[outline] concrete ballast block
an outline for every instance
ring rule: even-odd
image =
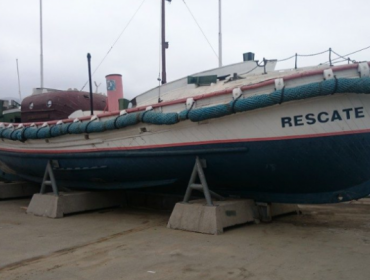
[[[191,201],[188,203],[177,203],[172,213],[167,226],[168,228],[185,230],[203,233],[214,234],[219,234],[223,232],[224,228],[253,221],[255,220],[255,208],[253,200],[245,199],[241,200],[215,201],[213,206],[207,206],[205,200],[199,200]]]
[[[57,196],[52,193],[42,194],[35,194],[32,199],[27,209],[27,213],[31,213],[37,216],[43,216],[53,218],[60,218],[67,214],[82,212],[92,210],[115,207],[125,204],[124,196],[122,192],[110,191],[104,192],[79,192],[61,193]]]
[[[221,234],[225,228],[249,222],[257,222],[261,220],[265,222],[270,222],[273,217],[290,213],[298,213],[299,210],[297,205],[293,204],[261,203],[257,203],[250,199],[229,199],[231,200],[219,201],[214,201],[214,206],[207,206],[205,200],[199,200],[191,201],[188,203],[177,203],[172,213],[167,226],[169,228],[212,234]]]

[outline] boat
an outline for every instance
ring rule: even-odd
[[[25,98],[19,103],[14,100],[0,100],[0,122],[14,123],[18,124],[24,122],[36,122],[65,119],[70,117],[79,116],[85,112],[90,110],[90,96],[89,92],[81,91],[74,89],[62,90],[46,88],[35,88],[33,94]],[[108,103],[109,99],[105,95],[98,93],[93,93],[93,109],[96,113],[100,112],[109,111]]]
[[[323,65],[280,71],[266,70],[267,65],[275,65],[276,61],[266,62],[265,67],[258,67],[247,73],[236,73],[226,78],[219,67],[211,75],[189,76],[185,85],[178,81],[166,84],[167,89],[159,87],[138,96],[131,101],[131,108],[99,115],[42,123],[0,124],[0,168],[3,172],[18,176],[25,180],[41,183],[48,162],[51,162],[58,185],[71,188],[108,190],[117,189],[155,188],[161,186],[180,186],[185,190],[197,156],[207,163],[204,171],[210,189],[223,195],[251,198],[263,202],[298,203],[335,203],[366,197],[370,192],[370,85],[369,62],[364,62],[338,66]],[[258,66],[257,62],[250,61],[245,63]],[[157,101],[159,90],[164,90]]]
[[[21,119],[17,122],[40,122],[45,121],[65,119],[75,112],[80,110],[82,111],[86,111],[90,110],[90,92],[80,91],[76,89],[61,90],[48,88],[36,88],[31,95],[23,99],[21,103]],[[97,93],[93,93],[93,107],[94,111],[102,111],[107,110],[107,98],[105,95]]]
[[[39,183],[52,171],[59,187],[92,190],[138,189],[157,190],[165,187],[167,191],[176,189],[184,194],[195,164],[199,158],[204,166],[204,173],[210,189],[214,192],[226,196],[251,198],[258,202],[295,203],[337,203],[365,197],[370,194],[370,62],[356,62],[346,65],[333,66],[329,64],[284,70],[275,70],[276,60],[255,61],[253,53],[245,53],[243,62],[223,67],[221,59],[218,68],[198,73],[167,83],[165,65],[165,51],[168,46],[164,34],[164,16],[162,16],[162,74],[161,85],[133,98],[127,108],[118,106],[117,94],[113,92],[113,97],[109,112],[60,120],[23,122],[17,125],[4,122],[0,123],[0,176],[7,178],[13,177]],[[161,0],[163,12],[165,1]],[[108,88],[115,84],[108,82]]]
[[[20,122],[21,118],[20,107],[21,106],[16,100],[10,99],[11,100],[4,99],[0,99],[0,122],[10,122],[8,123]]]

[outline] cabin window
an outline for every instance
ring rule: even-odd
[[[34,103],[32,101],[29,105],[29,109],[31,109],[32,110],[34,106]]]
[[[49,109],[52,105],[52,101],[50,100],[48,100],[46,106],[47,104],[47,106]]]

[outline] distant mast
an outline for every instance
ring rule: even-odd
[[[40,88],[43,89],[44,85],[43,68],[43,36],[42,19],[42,0],[40,0],[40,77],[41,81]]]
[[[18,87],[20,102],[22,101],[21,93],[20,80],[19,70],[18,63],[18,59],[16,59],[17,72],[18,82]]]
[[[222,67],[222,12],[221,14],[222,9],[221,0],[219,0],[219,67]]]
[[[167,83],[166,72],[166,50],[168,47],[168,42],[166,42],[165,37],[165,0],[162,0],[161,15],[161,38],[162,58],[162,77],[161,82],[162,84],[166,84]],[[166,1],[170,2],[173,0],[167,0]]]

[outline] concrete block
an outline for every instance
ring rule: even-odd
[[[37,216],[42,216],[52,218],[60,218],[67,214],[83,212],[93,210],[115,207],[117,207],[125,204],[125,199],[124,192],[120,191],[105,191],[103,192],[71,192],[65,193],[61,192],[58,197],[52,193],[42,194],[35,194],[32,199],[27,209],[27,213],[31,213]]]
[[[249,222],[255,221],[256,212],[256,208],[253,200],[245,199],[239,199],[223,201],[214,201],[214,206],[207,206],[206,201],[202,199],[203,200],[195,200],[188,203],[177,203],[172,213],[167,226],[168,228],[185,230],[210,234],[219,234],[223,232],[224,228]]]
[[[0,199],[7,199],[14,198],[29,197],[36,193],[40,192],[40,185],[34,184],[27,182],[12,182],[10,183],[0,182]]]

